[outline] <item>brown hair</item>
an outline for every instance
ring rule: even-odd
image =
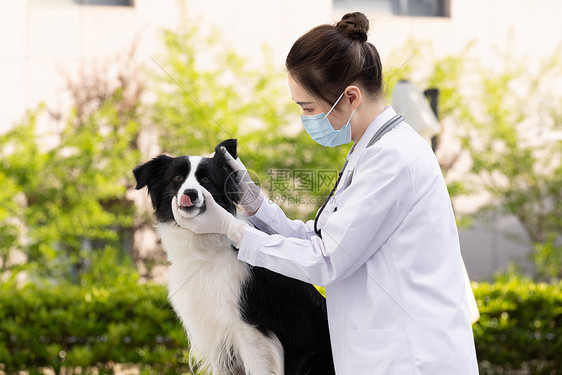
[[[319,25],[299,38],[292,47],[286,59],[286,69],[293,79],[312,95],[330,104],[334,103],[346,87],[355,82],[360,84],[373,97],[379,96],[382,92],[382,66],[378,52],[374,46],[366,40],[370,22],[362,12],[347,13],[335,26],[329,25]]]

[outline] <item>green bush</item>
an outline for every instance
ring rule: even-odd
[[[519,374],[548,375],[562,374],[562,283],[555,284],[535,283],[517,278],[510,278],[492,284],[486,283],[478,283],[474,290],[481,316],[480,320],[473,326],[480,369],[480,374]]]
[[[0,369],[10,374],[24,369],[36,374],[40,368],[50,367],[60,374],[62,368],[70,369],[94,367],[111,374],[116,363],[128,363],[137,365],[143,374],[168,374],[189,373],[188,358],[188,344],[181,326],[166,299],[166,288],[162,285],[123,282],[110,286],[80,286],[66,284],[57,286],[31,284],[17,288],[12,283],[0,285]],[[537,284],[516,278],[509,278],[492,284],[486,283],[473,284],[481,316],[480,321],[473,326],[481,375],[502,374],[562,375],[562,285]]]
[[[83,287],[67,284],[56,286],[30,284],[23,287],[16,287],[12,284],[0,285],[0,369],[11,375],[21,369],[37,373],[39,368],[50,367],[59,375],[62,367],[70,369],[94,366],[110,374],[115,363],[133,363],[139,366],[143,373],[166,374],[188,373],[188,345],[180,323],[167,301],[165,287],[161,285],[125,283],[107,287]]]

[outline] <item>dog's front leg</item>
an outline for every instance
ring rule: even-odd
[[[236,339],[240,358],[242,360],[245,370],[245,375],[284,375],[284,355],[281,343],[275,334],[271,333],[266,336],[255,328],[249,325],[245,325],[239,332]]]
[[[231,369],[224,369],[223,367],[219,366],[212,366],[212,375],[244,375],[243,372],[232,372],[237,370]]]

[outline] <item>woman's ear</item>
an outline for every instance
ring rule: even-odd
[[[345,98],[346,102],[350,105],[352,109],[357,109],[361,103],[362,101],[362,95],[361,91],[359,87],[354,85],[351,85],[345,88]]]

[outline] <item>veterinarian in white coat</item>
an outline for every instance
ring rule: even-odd
[[[319,214],[317,223],[288,219],[277,205],[265,199],[239,160],[231,160],[231,164],[238,172],[243,189],[242,205],[256,229],[226,213],[207,193],[207,212],[191,219],[175,217],[179,224],[198,233],[223,232],[239,245],[239,259],[291,277],[326,287],[329,326],[337,375],[474,375],[478,372],[457,230],[448,192],[438,164],[430,147],[393,109],[382,104],[382,69],[376,48],[367,41],[368,20],[361,12],[345,15],[336,26],[324,25],[311,30],[296,42],[287,58],[289,85],[294,100],[303,108],[303,125],[313,139],[326,146],[335,146],[354,141],[334,194]],[[379,140],[375,136],[382,128],[388,131]]]

